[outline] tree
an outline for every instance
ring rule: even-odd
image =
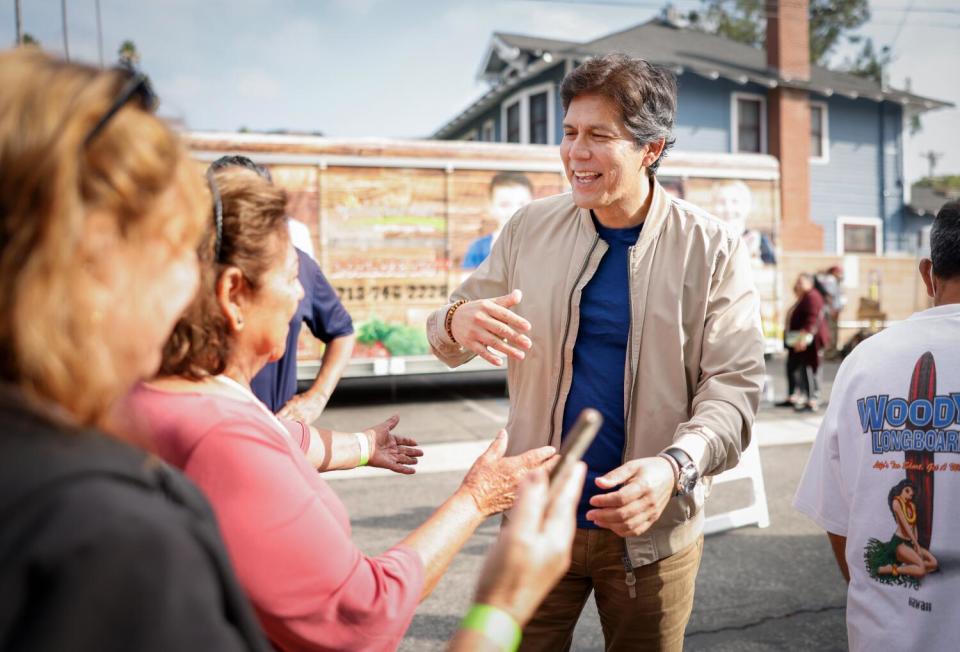
[[[776,5],[768,0],[701,0],[702,6],[701,10],[692,10],[685,16],[692,26],[756,47],[763,47],[765,41],[767,12],[775,10]],[[810,58],[813,63],[823,65],[835,48],[849,32],[862,26],[870,17],[868,0],[809,0],[810,35]]]
[[[140,61],[140,55],[135,44],[132,40],[124,40],[120,46],[118,52],[119,61],[121,65],[132,67],[136,67]]]
[[[31,46],[40,47],[40,42],[35,37],[28,33],[23,33],[21,44],[27,46]]]
[[[892,61],[892,54],[889,46],[883,46],[877,49],[874,44],[872,38],[865,38],[860,50],[852,61],[848,60],[845,66],[850,73],[870,79],[885,85],[884,70]],[[860,43],[859,37],[850,37],[850,43]]]

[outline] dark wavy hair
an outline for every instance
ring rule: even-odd
[[[933,273],[938,277],[945,280],[960,277],[960,200],[954,200],[943,205],[935,218],[931,229],[930,240],[931,256]]]
[[[916,485],[909,479],[902,480],[892,487],[888,495],[888,506],[891,511],[895,515],[893,508],[894,499],[901,494],[903,490],[908,487],[912,489],[916,492]]]
[[[665,146],[659,157],[649,167],[650,174],[655,174],[662,160],[675,142],[672,133],[677,107],[677,84],[675,75],[668,69],[650,63],[645,60],[616,53],[588,59],[565,76],[561,86],[561,101],[565,113],[574,98],[581,95],[594,94],[603,96],[614,102],[619,109],[626,127],[633,137],[637,148],[665,138]]]
[[[215,262],[215,232],[211,210],[208,229],[198,250],[201,270],[200,288],[194,300],[178,322],[165,346],[159,375],[174,375],[196,380],[223,372],[230,354],[231,341],[229,324],[218,303],[216,293],[217,281],[227,268],[234,267],[240,270],[245,280],[255,291],[259,288],[263,275],[271,265],[276,254],[274,237],[289,238],[285,210],[288,197],[283,189],[273,185],[255,171],[244,167],[230,166],[214,170],[214,179],[221,197],[223,209],[223,221],[220,260]]]

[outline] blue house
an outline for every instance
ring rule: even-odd
[[[805,23],[803,36],[781,32],[769,52],[660,19],[654,20],[584,43],[494,32],[482,61],[478,77],[490,83],[490,90],[431,135],[436,139],[559,145],[562,135],[562,108],[558,91],[564,75],[586,58],[618,51],[669,67],[677,74],[679,93],[675,132],[677,150],[722,153],[739,152],[769,153],[780,158],[784,180],[791,171],[784,152],[790,141],[777,133],[771,120],[783,120],[785,132],[793,124],[774,111],[785,89],[809,99],[809,170],[801,187],[809,194],[799,204],[818,234],[814,241],[799,239],[792,249],[813,249],[836,254],[910,250],[928,219],[918,218],[904,207],[903,136],[910,116],[951,104],[884,86],[868,79],[810,64],[808,74],[790,76],[777,62],[777,56],[796,57],[796,46],[806,52]],[[783,194],[784,218],[795,197]],[[781,42],[786,54],[774,52]]]

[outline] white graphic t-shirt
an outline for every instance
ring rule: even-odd
[[[847,601],[847,624],[851,650],[960,650],[960,304],[949,304],[920,312],[861,343],[843,363],[834,382],[829,404],[793,505],[829,532],[846,537],[846,559],[851,575]]]

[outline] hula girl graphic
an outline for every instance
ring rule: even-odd
[[[921,546],[918,536],[917,518],[918,512],[914,499],[916,492],[916,487],[911,479],[904,479],[891,488],[888,497],[888,505],[893,515],[896,526],[896,531],[887,543],[874,538],[869,539],[864,554],[867,569],[872,578],[884,583],[905,585],[918,587],[921,579],[928,573],[939,569],[938,561],[929,550]]]

